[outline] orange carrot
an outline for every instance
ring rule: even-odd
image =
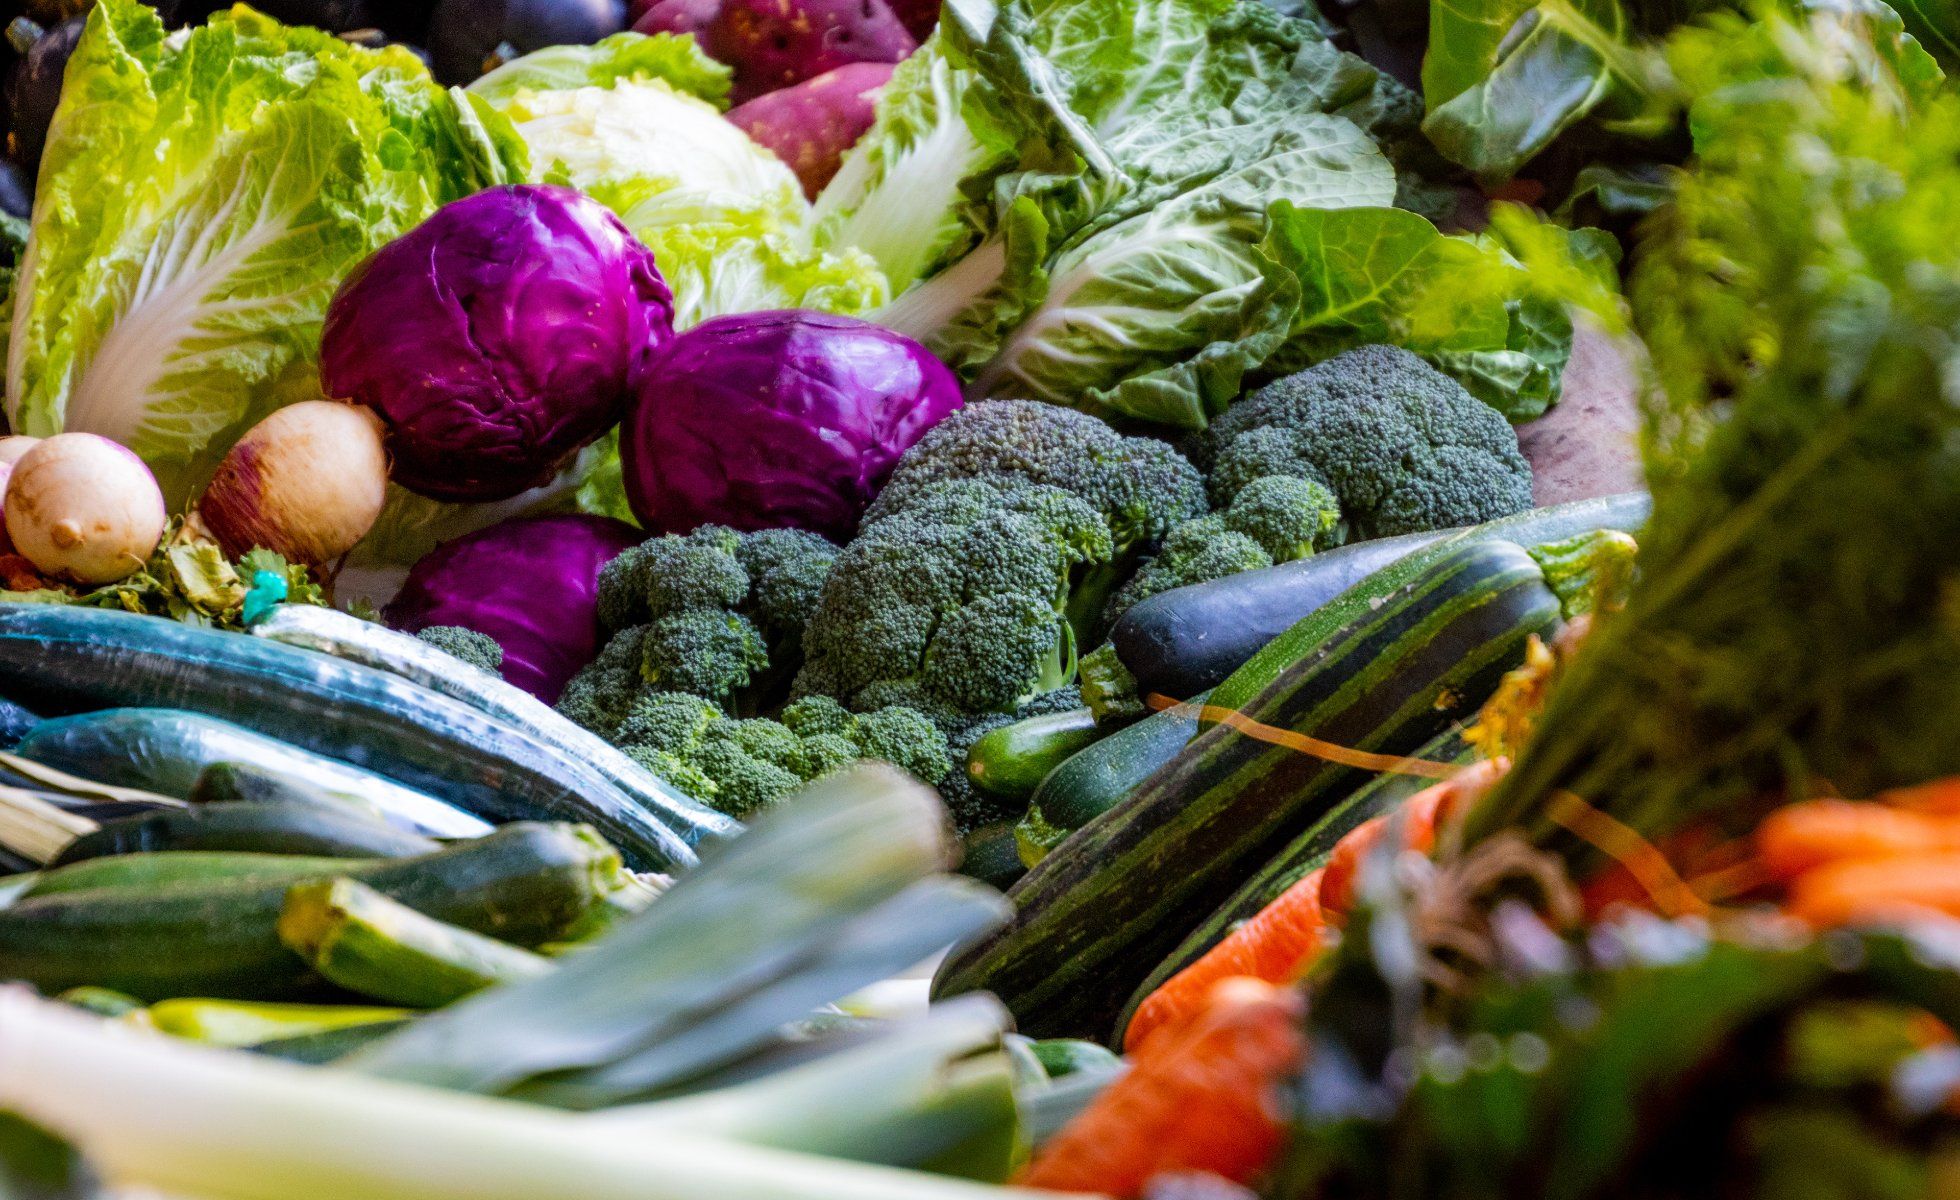
[[[1246,978],[1231,978],[1214,985],[1205,1005],[1191,1020],[1152,1039],[1133,1059],[1132,1070],[1114,1082],[1019,1173],[1015,1182],[1032,1187],[1099,1193],[1121,1200],[1137,1198],[1152,1178],[1163,1172],[1206,1171],[1245,1184],[1271,1166],[1285,1133],[1276,1104],[1278,1085],[1304,1059],[1303,999],[1297,990]]]
[[[1960,850],[1940,853],[1843,860],[1827,863],[1801,874],[1790,887],[1786,911],[1816,928],[1922,918],[1932,914],[1960,917]]]
[[[1940,815],[1960,816],[1960,775],[1885,792],[1873,798],[1878,802]]]
[[[1771,814],[1756,828],[1755,839],[1759,856],[1773,877],[1787,881],[1825,864],[1847,860],[1870,859],[1960,851],[1960,818],[1876,803],[1824,799],[1788,805]]]
[[[1319,903],[1323,870],[1315,870],[1302,878],[1201,956],[1155,989],[1138,1008],[1124,1032],[1125,1052],[1135,1053],[1152,1033],[1179,1025],[1203,1007],[1213,988],[1223,979],[1243,975],[1273,983],[1289,982],[1323,945],[1326,926]]]
[[[1352,906],[1358,871],[1394,819],[1400,822],[1403,849],[1426,855],[1433,847],[1437,828],[1479,798],[1509,769],[1509,759],[1500,758],[1479,762],[1407,799],[1398,810],[1364,821],[1337,842],[1325,866],[1320,898],[1321,910],[1334,918],[1343,917]]]

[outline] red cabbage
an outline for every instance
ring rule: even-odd
[[[791,310],[730,315],[704,322],[675,337],[655,355],[622,429],[621,450],[627,496],[635,517],[651,532],[686,532],[709,522],[746,530],[780,527],[805,528],[838,542],[845,541],[904,451],[963,402],[956,378],[939,360],[913,340],[868,322],[840,316]]]
[[[416,563],[399,595],[383,610],[387,625],[411,633],[432,626],[462,626],[487,635],[504,649],[501,674],[509,682],[548,703],[555,702],[569,678],[594,658],[603,642],[597,614],[596,582],[603,564],[646,537],[625,522],[581,513],[511,519],[441,545]]]
[[[437,500],[469,502],[504,499],[549,481],[571,455],[616,423],[652,350],[671,336],[673,301],[651,254],[607,208],[569,188],[518,186],[490,189],[450,204],[369,258],[342,284],[329,309],[321,346],[321,383],[329,396],[354,400],[375,410],[388,427],[393,480]]]

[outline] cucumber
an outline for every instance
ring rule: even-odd
[[[1644,523],[1651,506],[1646,493],[1630,493],[1537,509],[1482,525],[1353,543],[1300,560],[1175,589],[1150,597],[1129,609],[1110,632],[1117,656],[1137,680],[1137,694],[1187,698],[1218,686],[1264,646],[1343,593],[1389,566],[1406,562],[1410,575],[1420,571],[1446,547],[1496,538],[1528,547],[1605,527],[1631,532]]]
[[[1056,768],[1041,783],[1031,799],[1029,811],[1016,828],[1017,846],[1022,862],[1031,868],[1076,830],[1122,802],[1140,784],[1177,754],[1197,732],[1197,714],[1183,707],[1158,711],[1077,752]]]
[[[1011,926],[949,957],[934,980],[935,995],[991,990],[1014,1012],[1020,1030],[1032,1037],[1108,1037],[1123,1002],[1162,959],[1256,867],[1288,844],[1369,778],[1365,772],[1218,726],[1201,734],[1118,806],[1092,821],[1031,871],[1009,892],[1017,913]],[[1251,719],[1354,749],[1394,755],[1410,754],[1473,712],[1522,658],[1529,638],[1554,632],[1560,607],[1528,554],[1506,541],[1480,541],[1454,548],[1378,609],[1368,612],[1293,664],[1243,710]]]
[[[346,858],[235,852],[163,851],[91,859],[38,874],[22,897],[26,899],[80,891],[117,890],[144,892],[166,886],[255,878],[290,881],[344,872],[356,863]]]
[[[367,771],[299,749],[227,721],[170,708],[115,708],[44,721],[18,744],[18,755],[45,766],[89,775],[98,781],[144,789],[183,799],[257,799],[265,796],[245,793],[242,777],[233,779],[235,796],[224,792],[224,771],[206,781],[205,774],[216,768],[257,771],[267,776],[303,781],[318,792],[350,807],[381,816],[403,829],[438,837],[476,836],[491,829],[489,823],[447,803]]]
[[[1348,833],[1367,820],[1391,810],[1436,781],[1420,776],[1386,773],[1374,777],[1334,807],[1247,878],[1227,900],[1198,924],[1137,988],[1120,1014],[1114,1035],[1118,1045],[1138,1005],[1170,977],[1196,961],[1233,930],[1265,908],[1306,875],[1325,864],[1335,845]],[[1476,757],[1457,730],[1449,730],[1416,752],[1414,758],[1463,765]]]
[[[0,693],[45,712],[116,706],[178,707],[219,717],[314,752],[362,767],[491,820],[571,820],[593,824],[639,869],[689,867],[699,860],[689,842],[736,829],[726,817],[711,822],[678,803],[657,813],[563,751],[458,701],[378,670],[277,642],[106,609],[34,604],[0,604]]]
[[[974,784],[987,793],[1008,800],[1021,800],[1031,796],[1045,777],[1070,756],[1102,739],[1109,731],[1099,727],[1093,713],[1087,707],[1034,716],[991,730],[975,741],[968,754],[967,771]]]
[[[48,992],[83,985],[108,987],[150,1001],[182,996],[271,1000],[307,997],[322,986],[303,961],[280,943],[276,927],[291,880],[245,879],[171,885],[140,895],[102,889],[28,899],[0,912],[0,978],[24,980]],[[422,857],[339,866],[339,871],[429,916],[524,946],[549,942],[576,924],[604,893],[618,886],[620,859],[589,827],[518,823]]]
[[[439,843],[332,806],[302,801],[258,801],[212,804],[181,810],[165,810],[110,821],[68,843],[48,864],[56,868],[95,859],[157,851],[233,851],[275,855],[288,854],[344,859],[405,858],[433,853]]]
[[[695,846],[704,838],[730,836],[741,827],[732,819],[701,804],[654,775],[601,738],[569,720],[536,697],[494,675],[476,669],[413,636],[322,606],[281,604],[251,629],[254,635],[381,669],[461,702],[518,729],[580,761],[657,815]]]
[[[414,1008],[436,1008],[496,984],[527,980],[555,969],[549,959],[509,943],[435,920],[350,878],[308,880],[289,889],[277,927],[280,940],[332,984],[373,999]]]

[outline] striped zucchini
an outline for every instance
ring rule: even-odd
[[[119,706],[186,708],[221,718],[329,757],[355,764],[491,820],[566,820],[590,823],[613,842],[637,869],[671,869],[692,866],[698,858],[683,836],[664,822],[683,813],[655,813],[574,758],[472,707],[377,669],[282,644],[113,610],[34,604],[0,604],[0,693],[44,712]]]
[[[1118,807],[1091,821],[1048,855],[1010,893],[1017,915],[1010,927],[950,957],[935,979],[935,995],[991,990],[1011,1009],[1022,1032],[1034,1037],[1108,1037],[1123,1002],[1159,962],[1259,864],[1269,859],[1366,780],[1366,773],[1219,726],[1201,734]],[[1451,550],[1407,587],[1298,659],[1243,710],[1251,719],[1356,749],[1394,755],[1409,754],[1474,712],[1506,672],[1521,661],[1530,635],[1548,636],[1558,624],[1559,605],[1532,559],[1514,544],[1490,540]]]
[[[1136,1007],[1161,984],[1199,958],[1246,920],[1256,915],[1306,875],[1324,865],[1337,842],[1360,824],[1397,806],[1435,782],[1423,776],[1384,773],[1374,777],[1326,813],[1252,875],[1228,899],[1201,922],[1149,975],[1127,1002],[1114,1031],[1119,1044]],[[1433,762],[1468,763],[1475,754],[1454,728],[1417,751],[1415,756]]]

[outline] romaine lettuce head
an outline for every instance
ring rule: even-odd
[[[8,357],[7,411],[16,431],[37,435],[86,430],[128,445],[152,466],[173,505],[186,501],[242,430],[281,403],[318,395],[314,369],[321,319],[336,284],[357,261],[450,199],[522,177],[522,148],[501,115],[437,86],[405,50],[367,51],[320,31],[284,26],[241,6],[192,31],[167,38],[154,10],[136,0],[100,0],[66,71],[63,102],[51,128],[19,282]]]

